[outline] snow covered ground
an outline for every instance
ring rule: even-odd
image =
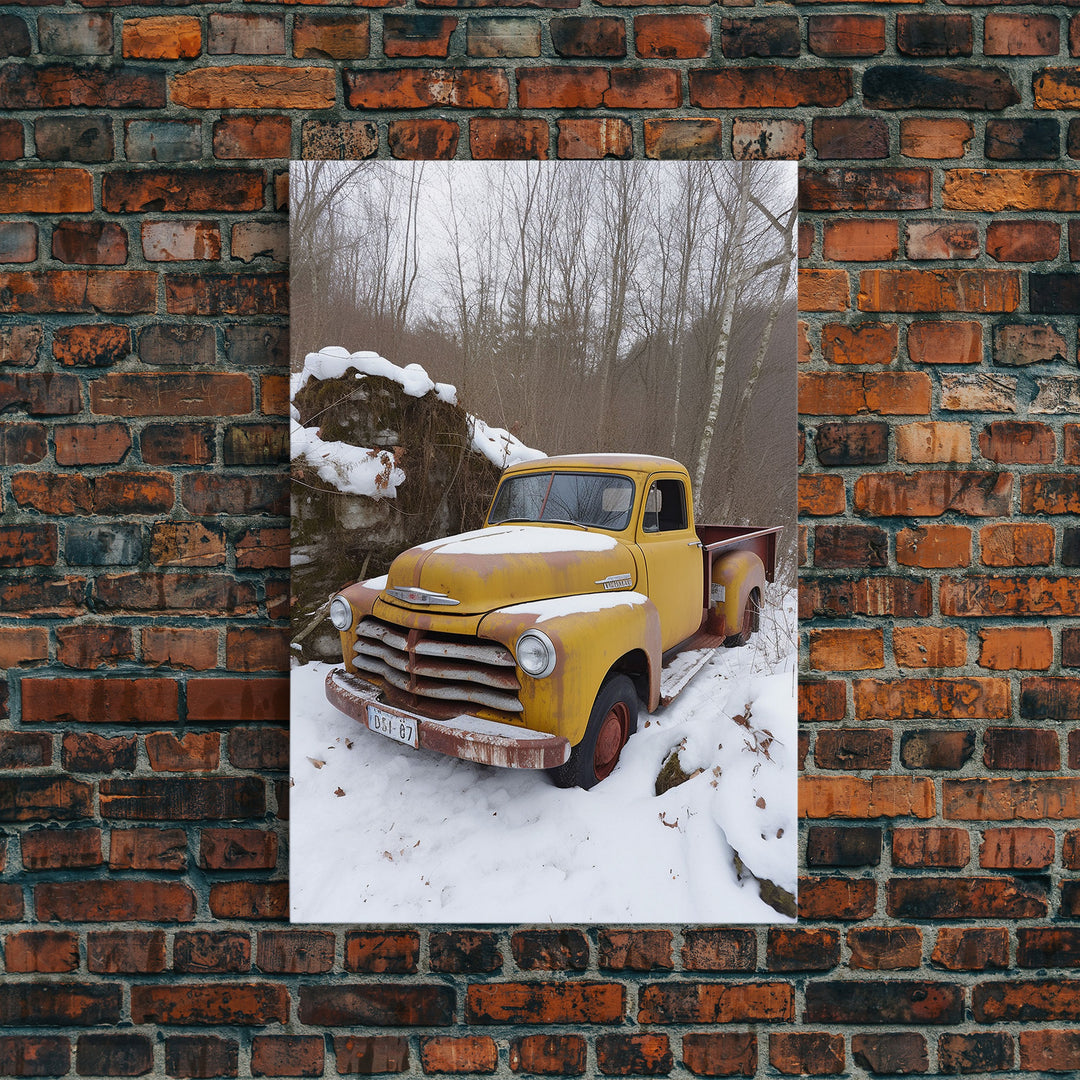
[[[614,773],[591,791],[555,788],[543,774],[481,766],[398,745],[341,714],[324,697],[325,663],[292,668],[290,891],[293,922],[557,923],[562,922],[736,923],[789,921],[761,900],[756,879],[737,876],[732,848],[754,875],[795,893],[797,744],[794,592],[762,611],[762,629],[745,649],[719,650],[671,706],[641,717]],[[685,772],[704,771],[657,798],[654,780],[668,753],[681,743]]]

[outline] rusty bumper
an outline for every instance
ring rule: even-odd
[[[447,720],[435,720],[379,702],[381,688],[340,668],[335,668],[326,676],[325,687],[327,698],[337,709],[368,727],[368,704],[377,704],[379,710],[413,720],[417,726],[419,747],[469,761],[510,768],[547,769],[563,764],[570,755],[570,744],[565,738],[469,715],[460,715]]]

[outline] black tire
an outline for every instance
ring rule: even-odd
[[[730,648],[743,646],[747,644],[752,634],[759,629],[760,619],[760,595],[756,588],[751,591],[744,609],[742,628],[738,633],[725,637],[724,646]]]
[[[583,739],[571,750],[570,758],[563,764],[547,771],[556,786],[567,788],[577,786],[588,790],[608,776],[617,764],[621,750],[629,736],[637,730],[638,698],[633,682],[626,675],[618,674],[607,679],[602,685],[595,700]]]

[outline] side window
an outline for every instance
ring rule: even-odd
[[[661,532],[685,530],[687,526],[687,517],[684,484],[679,479],[661,479],[652,484],[647,494],[642,529],[646,532]]]

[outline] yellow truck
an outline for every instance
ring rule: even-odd
[[[650,712],[671,700],[719,645],[741,645],[757,629],[766,581],[773,580],[779,529],[694,525],[689,474],[680,463],[663,457],[607,454],[549,457],[516,464],[504,470],[483,528],[410,548],[395,559],[385,577],[352,584],[331,598],[330,620],[341,635],[344,665],[328,673],[325,692],[335,706],[373,731],[404,744],[490,765],[547,770],[557,786],[590,788],[610,774],[637,722],[640,698]]]

